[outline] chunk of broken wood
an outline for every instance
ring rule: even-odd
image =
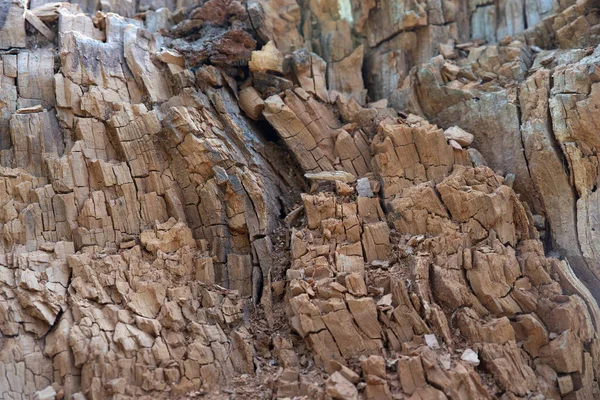
[[[247,116],[254,120],[262,119],[262,112],[264,108],[264,100],[260,96],[257,90],[253,86],[248,86],[239,92],[239,104],[240,108],[244,111]]]
[[[53,31],[48,28],[44,22],[37,16],[29,10],[25,10],[25,19],[37,30],[50,41],[55,41],[55,35]]]
[[[299,218],[304,210],[304,206],[300,206],[289,213],[284,219],[284,221],[288,227],[290,227],[295,224],[295,223]]]
[[[31,12],[36,16],[42,21],[46,23],[51,23],[57,20],[59,14],[59,10],[64,7],[68,3],[58,2],[54,2],[52,3],[47,3],[39,6],[32,9]],[[73,8],[80,6],[74,5],[69,5]],[[78,11],[81,12],[80,8]]]
[[[447,140],[453,140],[462,146],[469,146],[473,142],[474,138],[472,134],[465,131],[457,126],[452,126],[444,131],[444,135]]]
[[[43,111],[43,107],[40,105],[36,105],[36,106],[20,108],[16,110],[16,113],[19,114],[27,114],[38,113]]]
[[[173,64],[181,67],[185,67],[185,60],[182,54],[175,50],[169,49],[165,49],[156,53],[157,59],[166,64]]]
[[[307,173],[303,176],[310,180],[321,181],[332,181],[332,182],[337,180],[346,183],[352,182],[356,179],[354,175],[344,171],[324,171],[316,173]]]
[[[270,41],[260,50],[252,51],[251,60],[248,65],[251,71],[254,72],[261,72],[270,71],[283,73],[283,56],[272,41]]]

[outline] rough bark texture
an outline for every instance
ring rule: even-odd
[[[600,196],[598,191],[600,139],[600,5],[593,0],[555,2],[541,0],[86,0],[67,2],[0,0],[0,398],[5,399],[254,398],[367,399],[600,399]]]

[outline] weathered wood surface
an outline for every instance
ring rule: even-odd
[[[445,1],[145,0],[136,1],[94,0],[64,2],[4,0],[0,2],[0,392],[2,399],[115,399],[208,394],[218,396],[394,399],[598,398],[600,251],[598,244],[598,131],[596,113],[599,104],[600,24],[593,2],[501,1]]]

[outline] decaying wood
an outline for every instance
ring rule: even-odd
[[[67,2],[0,0],[0,398],[5,399],[106,399],[199,397],[347,399],[591,399],[600,397],[600,351],[599,322],[600,276],[597,109],[600,104],[600,23],[593,2],[436,1],[156,0],[74,0]]]
[[[28,10],[25,10],[25,19],[36,29],[50,41],[55,41],[55,35],[53,31],[49,29],[41,19],[35,14]]]

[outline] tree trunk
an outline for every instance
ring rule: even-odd
[[[384,399],[600,399],[600,213],[598,187],[600,73],[600,23],[595,2],[419,0],[86,0],[66,2],[0,0],[0,398],[5,399],[245,398]]]

